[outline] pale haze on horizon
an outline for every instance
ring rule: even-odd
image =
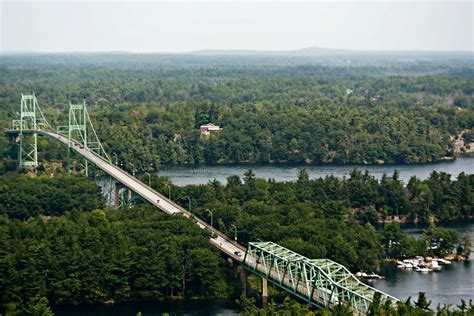
[[[222,2],[218,3],[204,2],[102,2],[84,1],[60,2],[24,1],[23,2],[3,1],[0,5],[0,52],[104,52],[108,51],[151,52],[181,52],[208,49],[290,50],[316,46],[328,48],[362,50],[415,50],[438,51],[474,51],[473,27],[473,1],[457,2],[451,1],[343,2],[257,2]]]

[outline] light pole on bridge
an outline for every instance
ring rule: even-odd
[[[116,152],[112,153],[115,158],[115,164],[117,167],[118,163],[118,157],[116,153],[114,153]]]
[[[234,239],[237,243],[237,229],[235,225],[233,224],[231,224],[231,227],[234,228],[235,233],[234,235]]]
[[[213,226],[213,212],[211,210],[207,209],[206,210],[210,215],[210,217],[211,221],[210,222],[212,228]]]
[[[188,196],[185,197],[188,199],[188,204],[189,212],[191,212],[192,213],[191,205],[192,207],[191,202],[191,198]]]
[[[130,164],[132,167],[132,175],[135,176],[135,169],[134,164],[130,162]]]

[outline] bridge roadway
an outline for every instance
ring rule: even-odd
[[[75,151],[98,167],[110,176],[131,190],[138,194],[152,204],[168,214],[180,214],[189,218],[193,218],[202,229],[206,229],[215,234],[216,238],[210,238],[210,242],[221,251],[236,260],[242,263],[246,248],[234,241],[218,230],[212,227],[204,221],[198,218],[184,208],[170,200],[166,197],[143,183],[125,171],[110,163],[100,156],[86,148],[82,148],[78,142],[73,141],[74,146],[70,147]],[[47,130],[41,130],[36,133],[53,138],[68,146],[68,138],[55,132]],[[240,256],[235,253],[239,252]]]

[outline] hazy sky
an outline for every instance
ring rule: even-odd
[[[334,48],[380,50],[474,50],[473,27],[473,2],[431,1],[325,2],[298,3],[292,2],[201,2],[118,2],[114,1],[96,2],[88,0],[67,2],[19,1],[0,1],[1,34],[0,51],[42,51],[47,52],[88,51],[177,52],[204,49],[239,49],[284,50],[314,46]]]

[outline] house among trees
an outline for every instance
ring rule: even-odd
[[[207,123],[209,124],[201,125],[200,128],[201,137],[208,137],[211,133],[216,132],[218,132],[222,130],[222,128],[211,123]]]

